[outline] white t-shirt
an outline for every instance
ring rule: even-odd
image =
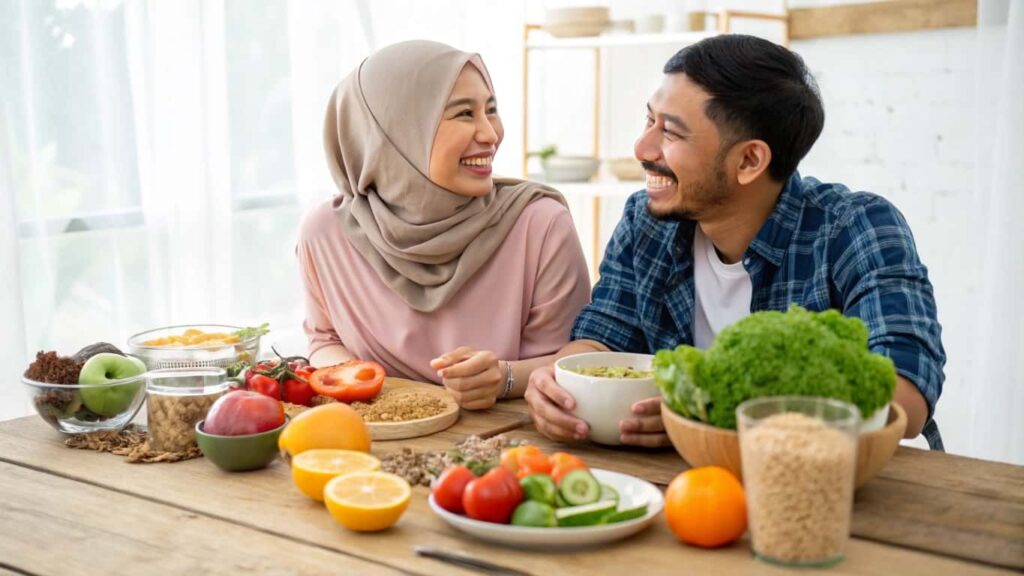
[[[741,262],[726,264],[721,261],[713,243],[701,232],[700,227],[696,225],[693,246],[695,290],[694,327],[694,344],[696,348],[705,349],[709,347],[720,330],[749,315],[752,295],[752,285],[749,275]]]

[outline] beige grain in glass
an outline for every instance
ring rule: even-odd
[[[856,446],[855,439],[815,418],[803,414],[790,412],[770,416],[740,437],[753,549],[758,555],[783,562],[800,563],[825,562],[842,556],[849,534]]]

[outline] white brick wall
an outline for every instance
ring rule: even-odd
[[[946,370],[947,379],[937,413],[949,452],[967,452],[968,414],[962,409],[969,401],[972,347],[974,339],[980,234],[973,220],[978,202],[974,190],[975,149],[978,142],[974,129],[975,103],[976,33],[972,28],[895,34],[846,37],[793,42],[792,48],[802,55],[819,82],[826,110],[826,126],[821,138],[801,166],[802,173],[879,194],[889,199],[903,212],[913,230],[922,260],[928,266],[934,286],[948,359]]]

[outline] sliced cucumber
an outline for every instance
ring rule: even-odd
[[[620,499],[619,493],[615,489],[609,485],[605,484],[600,484],[601,492],[600,496],[599,501],[604,501],[608,500],[613,501],[617,504],[619,503]]]
[[[648,508],[647,504],[645,504],[640,506],[612,513],[607,516],[603,519],[603,523],[608,524],[627,521],[643,517],[647,514]]]
[[[594,476],[588,470],[578,469],[570,472],[563,477],[559,485],[559,492],[567,503],[572,506],[578,506],[593,503],[599,501],[601,494],[601,486]]]
[[[556,492],[555,503],[556,508],[563,508],[570,507],[569,503],[565,501],[560,492]]]
[[[614,502],[606,501],[608,502],[599,502],[578,506],[557,509],[554,513],[559,527],[570,527],[591,526],[601,524],[607,516],[615,513],[615,506]]]

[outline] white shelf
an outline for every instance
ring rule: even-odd
[[[715,36],[716,32],[708,31],[649,34],[633,34],[625,33],[586,37],[570,38],[556,38],[546,33],[540,34],[526,42],[526,49],[531,50],[601,48],[627,46],[689,45],[709,37]]]
[[[610,180],[606,181],[584,182],[544,182],[548,185],[563,193],[566,197],[606,198],[625,198],[636,192],[645,188],[645,181],[625,181]]]

